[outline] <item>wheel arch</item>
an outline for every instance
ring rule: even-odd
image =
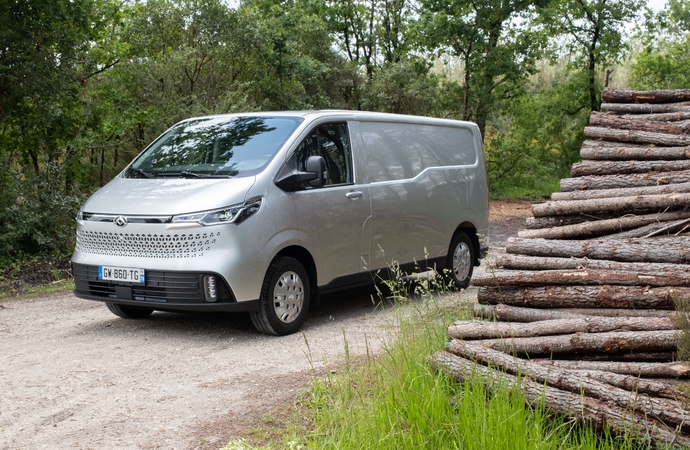
[[[317,273],[315,262],[310,252],[301,246],[293,245],[282,249],[275,255],[274,259],[281,257],[290,257],[295,259],[300,262],[306,271],[309,278],[311,299],[311,305],[318,305],[320,301],[319,296]]]
[[[451,256],[451,251],[450,246],[452,242],[455,237],[459,232],[463,232],[469,237],[472,242],[474,250],[475,259],[474,264],[475,266],[479,266],[480,262],[480,245],[476,227],[471,222],[465,221],[458,225],[454,231],[449,242],[448,247],[448,258],[452,257]]]

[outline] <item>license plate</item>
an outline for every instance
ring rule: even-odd
[[[112,266],[98,266],[98,276],[99,280],[115,281],[145,284],[145,270],[140,268],[110,267]]]

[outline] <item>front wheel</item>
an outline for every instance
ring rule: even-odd
[[[451,243],[450,250],[446,265],[446,276],[450,282],[460,289],[467,288],[471,280],[475,258],[475,253],[474,246],[468,235],[463,232],[458,232],[454,237]]]
[[[250,313],[251,319],[255,327],[264,334],[285,335],[293,333],[298,330],[306,318],[310,302],[310,283],[306,271],[299,261],[293,258],[281,257],[273,261],[268,269],[261,289],[259,310]]]
[[[139,319],[144,318],[150,315],[154,310],[149,308],[145,308],[125,306],[108,302],[107,301],[106,305],[109,310],[114,314],[122,318],[131,319]]]

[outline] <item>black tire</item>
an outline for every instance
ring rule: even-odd
[[[296,332],[301,326],[307,316],[310,302],[310,281],[306,271],[299,261],[293,258],[285,257],[275,258],[268,269],[262,287],[260,297],[260,309],[250,313],[251,320],[258,331],[263,333],[282,336]]]
[[[107,301],[106,305],[109,310],[114,314],[122,318],[129,319],[141,319],[149,316],[155,310],[148,308],[125,306],[108,302]]]
[[[452,238],[445,269],[445,275],[448,281],[456,287],[460,289],[464,289],[468,287],[470,283],[476,257],[473,242],[467,234],[463,232],[459,232]]]

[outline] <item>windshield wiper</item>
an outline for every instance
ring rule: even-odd
[[[153,178],[153,175],[143,170],[137,168],[131,167],[129,167],[128,170],[133,171],[138,174],[143,176],[146,178]]]
[[[179,176],[186,178],[205,178],[206,176],[186,170],[184,171],[179,172]]]

